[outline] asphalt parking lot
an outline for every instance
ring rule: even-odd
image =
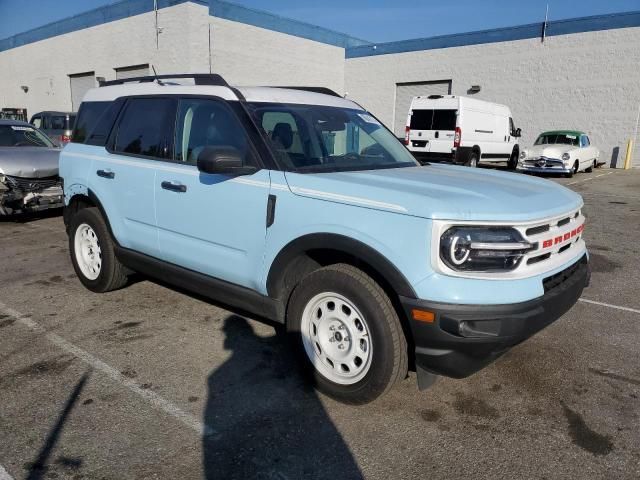
[[[592,282],[579,303],[564,317],[481,372],[465,380],[441,379],[428,391],[418,392],[414,373],[380,401],[361,407],[347,407],[310,390],[273,326],[237,315],[211,303],[139,277],[124,289],[99,296],[83,288],[72,270],[60,213],[0,223],[0,480],[26,478],[116,479],[141,478],[273,479],[508,478],[640,478],[640,262],[637,240],[640,236],[640,171],[598,170],[569,179],[553,179],[584,195],[588,220],[586,233],[593,269]]]

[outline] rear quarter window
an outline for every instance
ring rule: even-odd
[[[103,102],[83,102],[80,107],[75,124],[75,126],[72,137],[72,142],[77,143],[84,143],[102,115],[111,103],[112,102],[107,101]]]

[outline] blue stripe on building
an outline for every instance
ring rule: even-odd
[[[352,58],[427,50],[510,41],[542,37],[543,22],[533,24],[465,33],[391,42],[351,47],[346,50],[346,58]],[[552,36],[640,26],[640,11],[592,16],[565,20],[551,21],[547,24],[546,37]]]

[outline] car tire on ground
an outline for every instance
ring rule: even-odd
[[[99,210],[94,207],[80,209],[71,219],[69,233],[69,249],[72,262],[75,271],[82,284],[89,290],[100,293],[111,291],[122,287],[128,282],[125,268],[117,259],[114,252],[114,244],[105,222]]]
[[[507,163],[507,168],[510,170],[515,170],[517,166],[519,154],[517,150],[514,149],[512,153],[510,158]]]
[[[478,153],[474,152],[473,151],[470,155],[466,165],[473,168],[478,167],[479,157]]]
[[[593,172],[593,169],[598,167],[597,166],[596,160],[594,160],[591,166],[585,169],[585,172],[589,173]]]
[[[408,366],[407,344],[399,318],[389,298],[381,287],[370,277],[361,270],[346,264],[335,264],[320,269],[306,276],[296,287],[291,296],[287,311],[287,328],[307,369],[311,374],[318,390],[342,402],[352,404],[364,404],[372,401],[385,393],[398,381],[406,377]]]

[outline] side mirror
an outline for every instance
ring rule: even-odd
[[[199,154],[197,158],[197,164],[198,170],[204,173],[213,174],[247,175],[254,173],[257,169],[252,166],[245,166],[242,155],[237,148],[230,146],[218,146],[214,147],[205,147]]]
[[[519,137],[523,136],[521,134],[521,128],[517,128],[515,131],[514,137],[515,135],[515,137]]]

